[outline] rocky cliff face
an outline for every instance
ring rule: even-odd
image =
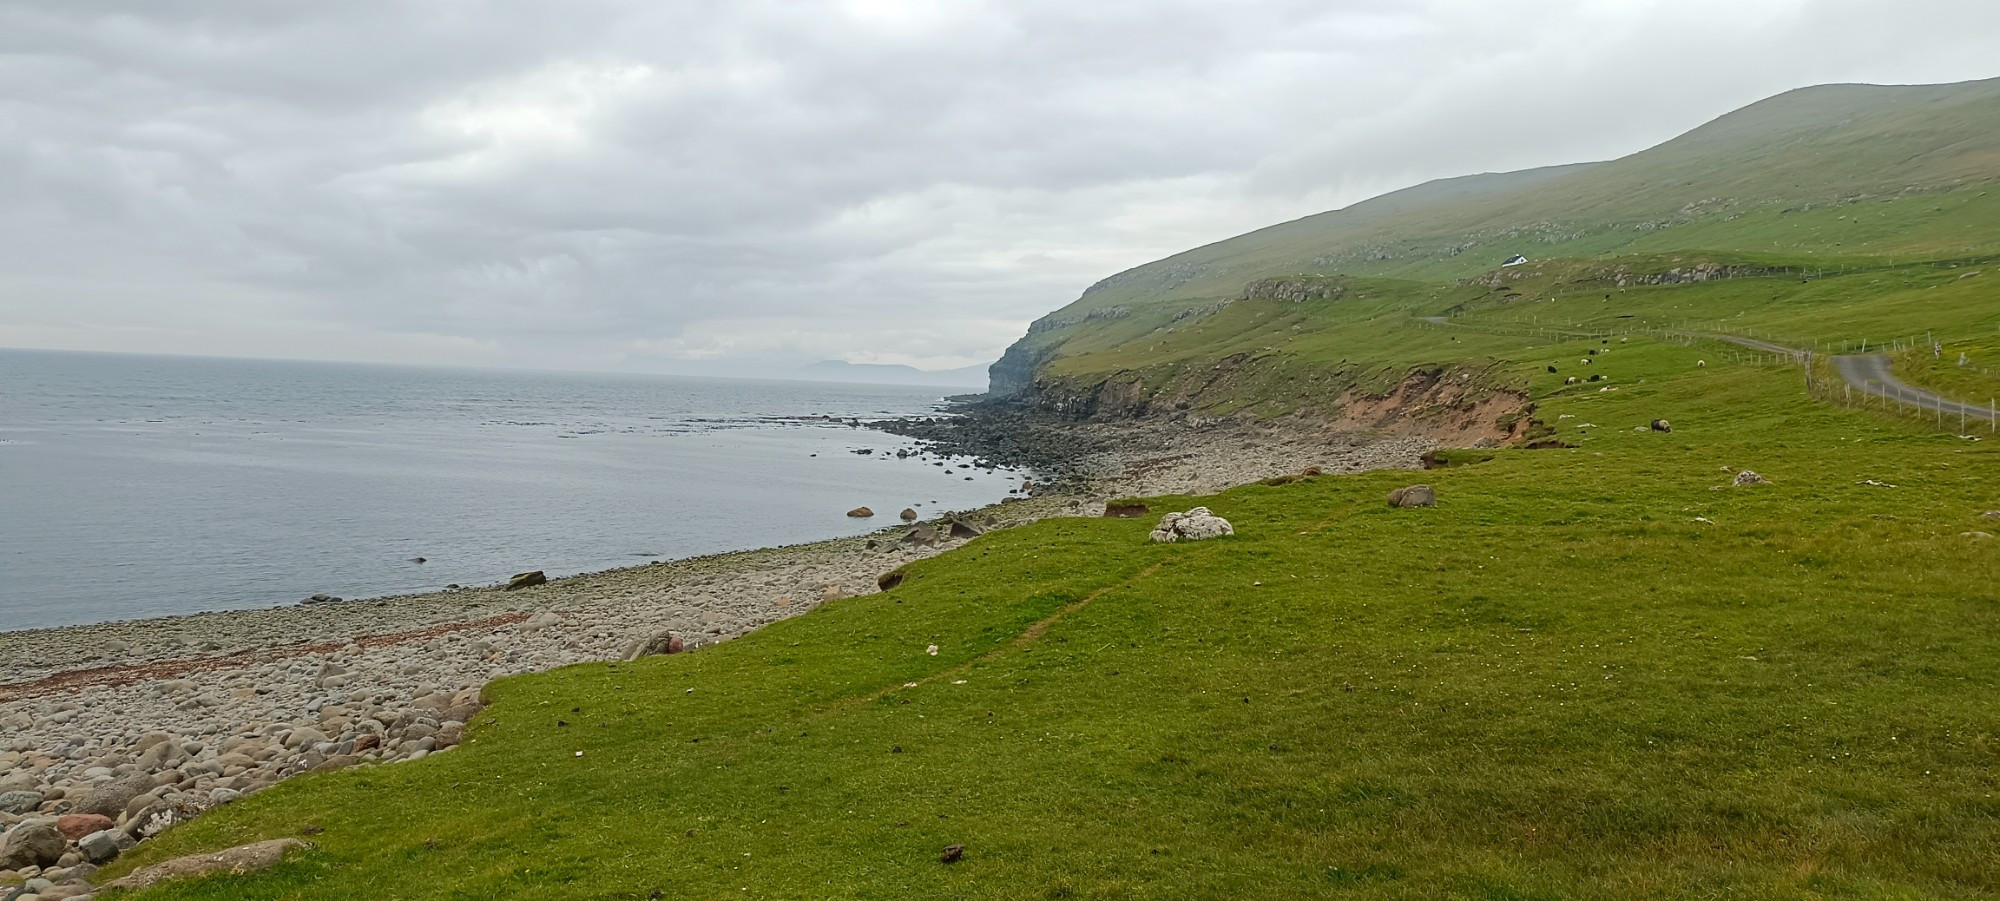
[[[1411,371],[1386,390],[1371,390],[1355,384],[1353,372],[1305,374],[1284,368],[1278,359],[1235,354],[1213,363],[1147,374],[1132,372],[1080,379],[1042,377],[1016,396],[1031,410],[1072,421],[1105,423],[1178,420],[1213,420],[1241,413],[1270,413],[1274,408],[1245,403],[1246,399],[1266,399],[1283,404],[1284,415],[1318,421],[1335,428],[1435,439],[1449,446],[1495,445],[1519,440],[1532,421],[1532,406],[1523,393],[1492,387],[1489,371],[1435,366]]]

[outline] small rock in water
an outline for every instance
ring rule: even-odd
[[[913,522],[919,518],[919,514],[913,508],[904,508],[899,515],[900,519],[906,522]]]
[[[853,518],[865,518],[874,516],[874,512],[870,507],[863,506],[849,510],[846,515]]]

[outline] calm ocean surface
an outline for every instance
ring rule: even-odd
[[[317,592],[351,598],[492,583],[529,568],[557,576],[663,559],[857,534],[892,523],[904,505],[931,511],[979,506],[1003,497],[1017,477],[882,455],[909,442],[881,432],[810,421],[821,414],[868,419],[928,413],[945,389],[0,350],[0,631],[294,603]],[[879,512],[873,520],[849,520],[844,511],[864,504]]]

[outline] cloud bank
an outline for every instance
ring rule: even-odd
[[[904,0],[674,2],[477,0],[273,4],[255,0],[42,2],[0,1],[0,345],[437,363],[748,374],[824,359],[948,368],[990,360],[1031,321],[1105,275],[1189,247],[1426,179],[1624,155],[1780,90],[1829,81],[1930,82],[1993,76],[2000,7],[1981,0],[1910,0],[1887,12],[1865,0],[1295,0],[1095,2]]]

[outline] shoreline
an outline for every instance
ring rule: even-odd
[[[720,643],[843,597],[876,592],[876,577],[908,562],[937,556],[974,539],[904,540],[909,523],[861,536],[708,555],[565,577],[513,592],[496,586],[321,604],[214,612],[0,633],[0,830],[86,813],[101,817],[88,823],[136,839],[299,773],[418,759],[454,747],[478,709],[481,688],[493,679],[595,660],[624,659],[652,639],[675,635],[689,651]],[[1053,517],[1102,515],[1106,500],[1136,495],[1203,494],[1316,465],[1327,473],[1418,467],[1434,440],[1366,436],[1315,423],[1050,424],[1101,450],[1057,478],[1063,490],[1007,500],[955,516],[990,531]],[[65,877],[88,865],[77,835],[56,868]]]

